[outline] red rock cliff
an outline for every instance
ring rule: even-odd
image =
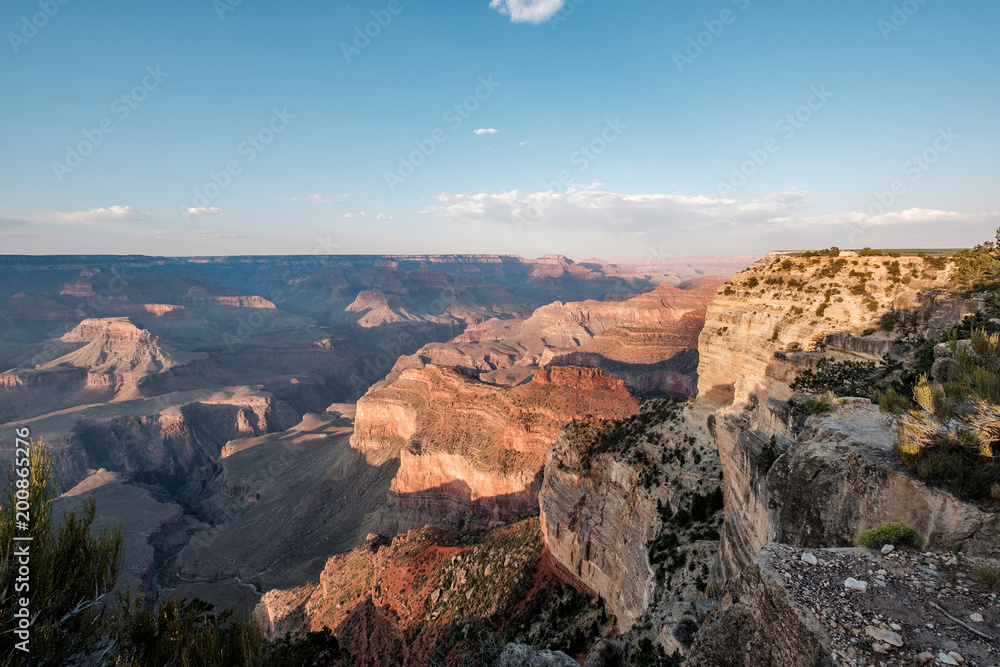
[[[583,417],[620,418],[635,414],[639,403],[627,390],[623,382],[594,369],[560,367],[538,371],[530,383],[511,388],[482,383],[449,368],[432,366],[406,371],[393,382],[375,388],[359,401],[353,447],[380,457],[398,454],[401,464],[390,491],[390,505],[409,511],[413,523],[455,524],[461,516],[479,524],[498,523],[536,509],[545,454],[564,424]]]

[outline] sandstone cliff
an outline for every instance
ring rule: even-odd
[[[541,495],[541,525],[545,543],[554,560],[592,593],[601,597],[616,616],[618,630],[625,632],[656,602],[655,625],[669,636],[675,619],[664,613],[672,601],[702,597],[706,591],[708,568],[717,553],[722,508],[718,461],[705,428],[706,412],[697,406],[680,406],[662,400],[646,403],[638,416],[618,423],[583,422],[566,428],[549,453]]]
[[[639,404],[620,382],[595,370],[561,367],[536,372],[531,382],[514,388],[486,384],[447,367],[430,366],[417,370],[406,370],[396,380],[375,387],[359,401],[352,447],[382,459],[398,455],[401,464],[391,487],[390,506],[409,511],[409,522],[451,525],[460,520],[472,525],[496,524],[537,509],[544,457],[563,424],[586,417],[621,418],[635,413]]]
[[[862,401],[834,407],[826,414],[808,418],[791,410],[792,384],[797,375],[823,357],[880,363],[888,353],[904,360],[906,352],[982,307],[982,300],[951,297],[941,289],[950,286],[951,267],[939,270],[917,257],[792,257],[774,254],[732,280],[710,307],[699,345],[699,396],[721,407],[709,422],[724,470],[726,517],[721,556],[714,572],[719,583],[750,566],[759,550],[769,542],[782,541],[813,546],[851,546],[860,531],[883,520],[903,520],[917,526],[933,545],[986,549],[993,539],[992,519],[971,505],[915,480],[891,450],[896,428],[895,420]],[[893,333],[878,330],[878,324],[885,316],[908,324]]]
[[[562,582],[543,551],[537,519],[528,519],[485,532],[466,535],[430,527],[410,531],[387,541],[372,534],[364,547],[328,559],[318,581],[295,589],[268,591],[254,614],[273,636],[330,628],[347,654],[334,664],[401,665],[427,665],[431,658],[457,664],[473,659],[493,664],[504,645],[495,635],[545,648],[560,648],[583,657],[597,636],[611,629],[601,604],[590,601]]]

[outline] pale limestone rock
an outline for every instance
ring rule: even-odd
[[[536,650],[529,646],[522,644],[512,644],[507,645],[499,659],[498,666],[503,667],[578,667],[578,663],[562,651]]]
[[[904,644],[902,637],[898,633],[871,626],[866,626],[865,631],[868,636],[879,642],[901,648]]]
[[[844,586],[849,589],[863,592],[867,590],[868,585],[867,582],[853,578],[854,577],[848,577],[844,582]]]

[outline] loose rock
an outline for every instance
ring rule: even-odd
[[[864,581],[858,580],[852,577],[848,577],[844,582],[844,586],[849,589],[863,592],[867,590],[868,584]]]
[[[902,637],[898,633],[871,626],[867,626],[865,629],[866,634],[879,642],[898,647],[902,647],[904,644]]]

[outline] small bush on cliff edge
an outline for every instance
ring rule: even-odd
[[[820,360],[814,368],[807,369],[798,375],[791,385],[792,390],[815,394],[831,392],[838,397],[854,397],[873,398],[872,386],[885,375],[873,362],[856,362],[850,361],[836,362],[828,358]]]
[[[858,544],[863,547],[871,549],[880,549],[885,545],[889,544],[897,546],[909,546],[917,548],[923,547],[923,539],[915,528],[903,523],[891,522],[886,522],[863,532],[858,537]]]
[[[976,577],[980,582],[993,589],[1000,587],[1000,561],[992,560],[979,561],[974,566],[974,570]]]
[[[903,461],[923,482],[944,486],[960,496],[980,501],[1000,500],[1000,467],[996,458],[1000,451],[1000,334],[991,334],[981,330],[973,330],[967,346],[960,346],[956,340],[952,342],[953,356],[945,377],[932,378],[922,374],[913,388],[913,400],[918,408],[911,411],[902,422],[895,449]]]

